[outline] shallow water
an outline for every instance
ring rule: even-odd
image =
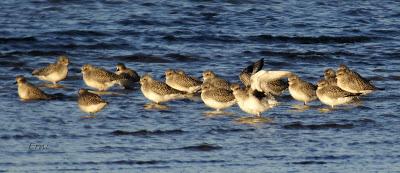
[[[92,172],[303,172],[400,172],[399,105],[400,28],[400,4],[395,1],[356,1],[352,2],[332,1],[301,2],[297,1],[186,1],[182,2],[156,1],[143,2],[124,0],[77,1],[73,0],[34,0],[26,1],[2,0],[0,7],[0,172],[69,172],[81,171]],[[237,75],[248,63],[264,57],[266,64],[263,69],[277,69],[294,71],[307,80],[315,83],[325,68],[345,63],[384,89],[362,98],[362,104],[342,107],[329,111],[319,111],[326,106],[314,101],[309,109],[295,109],[300,103],[293,100],[285,93],[280,105],[263,114],[273,119],[272,123],[252,125],[236,123],[235,119],[246,115],[236,106],[227,110],[235,115],[211,117],[203,114],[210,110],[199,101],[182,100],[168,103],[169,111],[146,110],[142,107],[148,102],[138,90],[124,91],[116,87],[110,91],[124,94],[120,96],[102,96],[111,104],[93,119],[81,119],[85,114],[77,110],[76,95],[78,88],[85,87],[79,73],[81,65],[88,63],[114,70],[116,64],[121,62],[143,74],[150,73],[159,79],[167,68],[180,68],[195,76],[199,76],[203,70],[210,69],[233,82],[239,80]],[[32,70],[54,61],[60,54],[68,54],[71,59],[70,72],[67,80],[62,82],[64,89],[45,89],[46,93],[64,93],[63,99],[50,101],[22,102],[18,99],[14,82],[15,76],[22,74],[35,84],[42,83],[30,75]],[[45,149],[28,149],[33,144],[44,145]]]

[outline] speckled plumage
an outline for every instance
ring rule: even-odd
[[[137,82],[140,80],[140,76],[138,75],[136,71],[126,67],[123,63],[119,63],[118,65],[117,63],[115,74],[119,75],[121,79],[120,78],[119,85],[120,85],[126,89],[133,89],[136,82]]]
[[[184,71],[180,70],[175,71],[171,69],[167,69],[165,73],[166,79],[166,84],[175,89],[189,93],[194,93],[200,90],[202,82],[199,80],[186,74]]]
[[[264,91],[262,92],[273,94],[271,95],[277,96],[281,95],[288,87],[289,85],[287,81],[279,79],[280,80],[269,81],[271,82],[266,82],[262,84],[261,85],[261,89]]]
[[[222,109],[226,109],[226,108],[230,107],[236,103],[235,98],[233,95],[232,91],[224,89],[225,88],[218,88],[214,87],[211,85],[206,83],[202,85],[202,87],[201,98],[206,105],[219,111]]]
[[[96,67],[89,64],[85,64],[82,68],[83,79],[86,85],[97,89],[101,91],[104,91],[116,84],[118,84],[122,78],[122,77],[114,73],[108,71],[102,68]]]
[[[324,77],[326,83],[327,81],[327,84],[332,85],[337,85],[336,74],[334,70],[330,68],[326,69],[324,72]]]
[[[337,71],[336,73],[337,85],[338,86],[342,89],[349,92],[354,93],[358,93],[367,94],[373,92],[377,88],[371,84],[368,80],[364,78],[356,72],[350,70],[347,66],[343,65],[341,65]]]
[[[156,103],[160,103],[172,100],[186,98],[186,96],[184,92],[175,89],[162,82],[155,80],[149,75],[145,75],[140,79],[141,89],[141,90],[145,97],[152,101]]]
[[[16,79],[17,84],[18,88],[18,93],[19,97],[23,100],[43,100],[50,99],[51,97],[51,96],[45,93],[37,87],[32,84],[28,82],[24,76],[17,76]]]
[[[337,105],[346,104],[354,100],[360,94],[356,94],[345,91],[335,85],[330,85],[326,80],[322,80],[318,82],[318,87],[316,91],[317,96],[322,103],[329,105],[333,107]]]
[[[289,91],[292,97],[296,100],[304,102],[304,104],[308,104],[307,103],[317,99],[316,92],[317,87],[314,85],[301,79],[297,76],[295,75],[293,75],[288,78],[289,82]]]
[[[42,68],[36,69],[32,72],[32,75],[38,77],[40,80],[49,81],[55,84],[60,81],[65,79],[67,77],[68,71],[68,67],[69,61],[68,57],[64,56],[60,56],[56,63],[47,65],[47,66]]]
[[[99,95],[92,93],[85,89],[80,89],[78,93],[78,105],[80,109],[84,112],[89,113],[95,113],[101,111],[108,103],[99,96]]]
[[[214,72],[210,70],[205,70],[207,71],[204,71],[202,75],[203,75],[203,84],[207,83],[213,86],[213,87],[222,88],[227,89],[225,90],[230,90],[230,85],[228,81],[217,76]]]

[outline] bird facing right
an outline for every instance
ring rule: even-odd
[[[368,80],[364,78],[356,72],[350,70],[347,66],[343,65],[341,65],[337,71],[336,73],[337,85],[342,89],[349,92],[354,93],[358,93],[367,94],[372,92],[377,89],[376,87],[371,84]]]
[[[84,81],[87,86],[98,89],[100,91],[105,91],[109,88],[119,83],[122,78],[122,77],[114,73],[108,71],[103,68],[96,67],[92,65],[88,64],[84,64],[81,69]]]
[[[293,75],[288,78],[289,84],[289,92],[294,99],[300,101],[304,102],[304,105],[308,104],[307,103],[317,99],[316,92],[317,87],[310,83],[303,80],[296,75]]]
[[[68,68],[69,60],[67,56],[60,56],[57,61],[56,63],[47,65],[47,66],[42,68],[36,69],[32,72],[32,75],[35,76],[41,80],[48,81],[52,82],[55,86],[57,82],[58,82],[65,79],[67,76],[68,72]]]
[[[81,111],[91,114],[93,114],[98,112],[102,110],[108,103],[99,96],[99,95],[92,93],[85,89],[79,89],[78,94],[78,105]]]
[[[335,85],[331,85],[325,80],[320,80],[318,83],[318,87],[316,91],[317,96],[319,100],[323,103],[332,107],[332,108],[337,105],[340,105],[350,103],[360,95],[360,93],[356,94],[345,91]]]

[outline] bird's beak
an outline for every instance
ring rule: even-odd
[[[160,76],[162,77],[160,78],[166,78],[166,75],[164,74]]]
[[[17,84],[16,80],[14,83],[13,81],[13,84]]]
[[[319,76],[322,77],[324,77],[324,75]]]

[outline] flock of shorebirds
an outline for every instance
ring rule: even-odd
[[[163,108],[162,103],[179,99],[184,99],[200,95],[204,104],[216,110],[211,113],[220,113],[225,109],[230,107],[237,103],[241,110],[247,113],[260,117],[263,112],[278,105],[276,98],[280,96],[284,91],[288,89],[290,94],[293,98],[306,104],[318,99],[323,103],[332,107],[339,105],[350,103],[371,92],[378,89],[367,80],[360,75],[343,64],[335,71],[329,68],[324,71],[324,77],[315,85],[302,79],[297,75],[288,71],[270,71],[262,70],[265,61],[261,59],[243,69],[239,75],[240,80],[244,85],[232,84],[226,80],[220,77],[211,70],[204,71],[202,74],[203,80],[190,76],[182,70],[176,70],[169,69],[165,71],[165,82],[159,81],[155,79],[150,75],[146,74],[140,77],[134,70],[127,68],[123,63],[117,64],[115,72],[110,72],[105,69],[88,64],[83,65],[81,69],[84,83],[88,86],[98,91],[90,91],[86,89],[79,89],[78,94],[78,105],[81,110],[91,115],[101,110],[108,104],[99,94],[107,90],[115,85],[119,85],[126,89],[133,89],[139,81],[141,91],[145,97],[152,102],[144,106],[148,108]],[[60,56],[56,63],[47,65],[47,66],[33,71],[32,74],[41,80],[51,82],[53,87],[61,86],[56,83],[63,80],[67,77],[69,60],[67,56]],[[44,92],[36,86],[28,82],[24,76],[17,76],[16,80],[18,87],[18,95],[23,100],[52,99],[54,96]]]

